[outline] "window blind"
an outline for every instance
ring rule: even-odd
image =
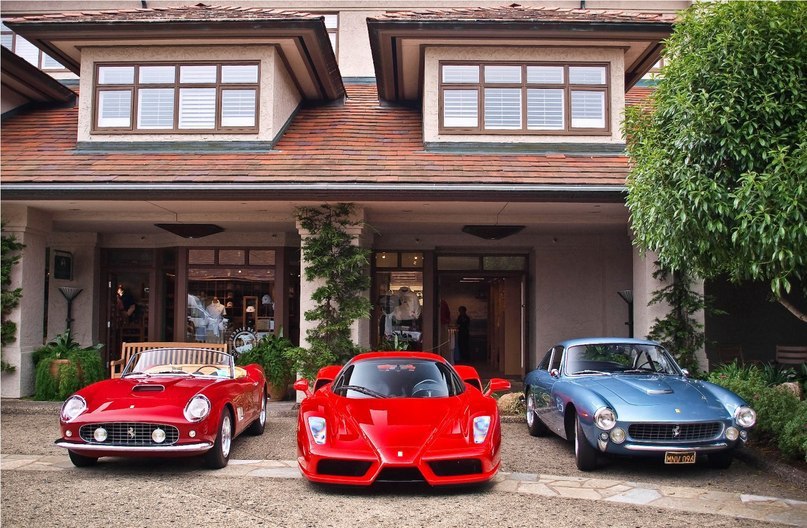
[[[445,90],[443,103],[444,105],[444,112],[443,116],[444,126],[451,127],[478,127],[478,90]]]
[[[179,90],[179,129],[211,129],[215,127],[216,109],[216,88],[184,88]]]
[[[485,129],[521,129],[521,89],[503,88],[487,88],[484,92]]]

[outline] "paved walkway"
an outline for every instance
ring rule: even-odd
[[[530,494],[547,497],[614,502],[635,505],[645,505],[659,508],[698,513],[714,514],[797,526],[807,526],[807,502],[778,498],[708,490],[700,488],[661,486],[641,483],[592,478],[568,477],[538,474],[499,472],[492,488],[493,492]],[[220,477],[295,479],[302,478],[295,460],[231,460],[226,468],[205,474]],[[0,471],[62,471],[75,469],[66,456],[47,456],[0,454]]]

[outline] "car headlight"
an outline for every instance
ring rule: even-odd
[[[83,413],[87,408],[86,401],[81,396],[73,395],[64,402],[61,409],[61,417],[63,421],[67,422],[71,421]]]
[[[325,418],[312,416],[307,419],[309,428],[312,436],[315,443],[319,445],[325,444],[327,431],[326,422]]]
[[[479,416],[474,418],[473,423],[473,435],[475,444],[480,444],[484,442],[489,430],[491,421],[491,416]]]
[[[595,411],[594,420],[595,425],[602,430],[607,431],[611,430],[616,424],[617,419],[616,414],[611,408],[603,407]]]
[[[184,410],[184,415],[187,420],[191,422],[198,422],[207,417],[211,409],[210,401],[203,395],[196,395],[189,401]]]
[[[751,408],[746,406],[741,406],[736,409],[734,416],[736,423],[742,427],[749,428],[753,426],[756,422],[756,415],[755,411]]]

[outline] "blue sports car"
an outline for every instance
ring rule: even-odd
[[[707,382],[690,379],[665,349],[656,342],[624,338],[590,338],[565,341],[551,348],[536,369],[528,373],[525,379],[526,419],[531,436],[544,436],[549,430],[573,442],[577,467],[584,471],[595,470],[599,454],[660,457],[668,464],[693,464],[703,456],[711,467],[726,468],[731,464],[734,450],[743,446],[748,437],[748,430],[756,423],[756,413],[739,397],[729,390]]]

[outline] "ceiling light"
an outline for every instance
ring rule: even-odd
[[[153,224],[157,227],[165,230],[184,238],[200,238],[221,232],[225,230],[218,225],[212,224],[164,224]]]
[[[462,229],[463,232],[488,240],[499,240],[517,233],[526,227],[522,225],[465,225]]]

